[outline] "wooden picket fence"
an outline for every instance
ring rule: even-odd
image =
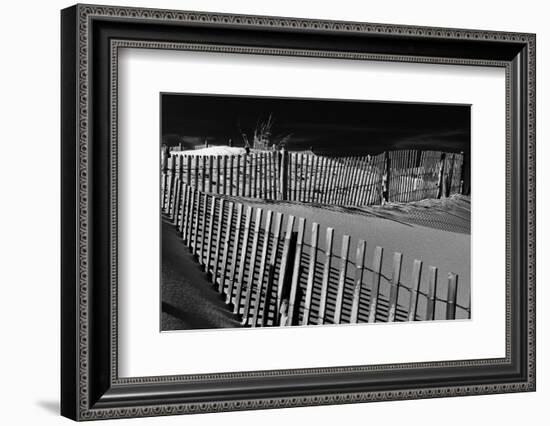
[[[167,219],[177,227],[182,239],[196,257],[218,292],[223,294],[228,307],[241,318],[243,326],[263,326],[358,323],[365,322],[454,319],[458,308],[469,318],[469,307],[457,306],[458,276],[453,273],[448,273],[446,297],[442,300],[438,295],[438,268],[431,266],[427,267],[428,281],[427,291],[421,291],[422,260],[414,260],[410,278],[401,276],[403,254],[395,252],[391,256],[391,277],[383,274],[384,251],[382,247],[374,247],[372,259],[368,259],[366,240],[353,241],[349,235],[336,236],[334,228],[327,227],[323,233],[319,224],[313,222],[308,231],[305,218],[253,207],[230,197],[208,193],[177,179],[167,194],[163,210]],[[338,238],[341,238],[340,251],[334,250]]]
[[[163,191],[171,185],[176,177],[185,183],[203,192],[246,197],[348,206],[378,205],[385,201],[409,202],[427,198],[439,198],[462,192],[463,154],[435,151],[401,150],[387,152],[372,156],[329,157],[316,155],[312,153],[276,151],[252,151],[248,154],[238,155],[190,155],[185,152],[175,153],[167,163],[163,175]]]

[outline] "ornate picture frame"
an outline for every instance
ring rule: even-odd
[[[517,33],[254,16],[87,5],[77,5],[61,11],[62,87],[62,182],[61,383],[61,414],[75,420],[86,420],[377,401],[531,391],[535,390],[535,34]],[[117,211],[118,196],[117,129],[118,52],[122,48],[180,50],[376,61],[499,67],[506,71],[506,177],[506,261],[506,356],[502,358],[314,368],[145,377],[118,377]]]

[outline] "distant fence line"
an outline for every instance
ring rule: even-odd
[[[363,240],[355,241],[348,235],[336,236],[333,228],[328,227],[322,236],[320,224],[314,223],[308,229],[304,218],[254,207],[227,197],[204,192],[177,179],[164,195],[163,210],[168,219],[176,226],[183,240],[235,314],[239,314],[243,324],[251,327],[274,325],[343,324],[343,323],[454,319],[458,307],[469,317],[469,308],[457,306],[458,276],[452,273],[448,274],[446,295],[441,299],[438,294],[438,269],[430,265],[427,269],[428,278],[427,290],[421,291],[422,260],[414,260],[410,279],[402,277],[403,255],[396,252],[391,258],[391,277],[383,275],[384,248],[375,246],[371,260],[367,254],[367,242]]]
[[[188,155],[185,151],[173,154],[163,167],[163,187],[172,185],[176,176],[186,184],[204,192],[246,197],[355,206],[380,204],[386,201],[408,202],[428,198],[439,198],[462,192],[464,173],[464,159],[462,154],[437,151],[399,150],[371,156],[328,157],[302,152],[272,151],[252,151],[248,154],[238,155]]]

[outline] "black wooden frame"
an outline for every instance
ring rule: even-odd
[[[61,123],[62,197],[61,370],[61,413],[76,420],[265,408],[524,391],[534,391],[535,385],[535,35],[528,34],[312,20],[83,5],[76,5],[61,12],[62,41],[62,114]],[[116,48],[128,46],[139,47],[141,42],[144,47],[175,49],[193,45],[196,50],[229,49],[236,53],[252,53],[416,62],[496,66],[505,68],[507,77],[507,175],[507,258],[507,349],[505,358],[375,366],[330,367],[319,369],[284,370],[189,376],[118,378],[117,368],[116,283],[116,208],[116,109],[113,102],[116,92]]]

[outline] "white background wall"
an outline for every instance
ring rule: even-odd
[[[68,424],[68,420],[58,416],[59,392],[59,203],[60,168],[59,159],[59,10],[72,4],[66,1],[55,0],[46,2],[31,1],[11,2],[2,4],[0,86],[0,182],[2,194],[0,213],[0,368],[1,420],[3,424]],[[548,186],[550,182],[550,170],[543,162],[550,157],[547,117],[550,113],[548,83],[550,72],[550,29],[543,1],[463,1],[451,2],[419,0],[374,2],[340,0],[331,2],[284,0],[266,2],[239,0],[212,0],[112,1],[104,0],[105,4],[287,16],[466,28],[537,32],[538,185],[538,391],[534,393],[307,408],[202,415],[149,419],[121,420],[119,424],[187,424],[192,425],[231,424],[247,425],[266,424],[298,424],[309,421],[321,424],[356,423],[429,425],[433,424],[464,425],[490,421],[493,425],[547,424],[549,415],[546,407],[550,398],[549,338],[550,332],[550,316],[545,306],[550,299],[544,267],[550,257],[548,223],[543,219],[549,217]]]

